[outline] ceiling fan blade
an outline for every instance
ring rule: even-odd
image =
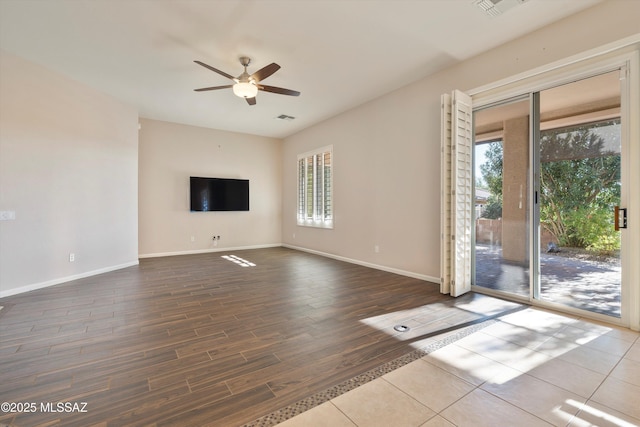
[[[224,72],[206,64],[200,61],[195,60],[194,62],[198,64],[227,78],[233,80],[236,78]]]
[[[281,88],[277,87],[262,85],[258,85],[259,90],[285,95],[295,96],[299,96],[300,92],[288,89]]]
[[[254,97],[252,98],[245,98],[248,104],[251,105],[256,105],[256,98]]]
[[[206,87],[204,88],[194,89],[194,91],[199,91],[197,92],[206,91],[215,90],[231,88],[234,86],[232,85],[223,85],[225,86]]]
[[[258,82],[265,79],[273,74],[281,68],[278,64],[274,63],[272,63],[253,73],[250,77],[250,79],[254,79],[257,83]]]

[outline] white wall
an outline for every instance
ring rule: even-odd
[[[640,1],[612,0],[604,3],[310,128],[282,141],[142,119],[139,161],[140,196],[138,201],[137,111],[97,91],[2,51],[0,60],[0,211],[16,211],[16,221],[0,221],[0,296],[134,263],[138,256],[205,251],[231,247],[254,247],[283,243],[439,280],[439,140],[440,94],[456,88],[468,90],[637,33]],[[335,226],[333,230],[307,228],[296,226],[296,154],[330,144],[334,144]],[[251,180],[251,213],[188,213],[188,175],[243,177]],[[223,236],[218,247],[213,246],[210,237],[214,234]],[[77,255],[74,264],[67,261],[70,251]]]
[[[281,245],[281,167],[282,161],[281,140],[152,120],[141,119],[139,151],[139,243],[140,257],[212,251],[233,248],[240,248]],[[189,212],[189,176],[250,179],[250,212]],[[222,238],[216,244],[212,239],[213,234]]]
[[[455,89],[469,90],[620,39],[638,33],[639,1],[609,1],[490,51],[298,133],[285,139],[283,151],[283,243],[407,273],[439,282],[440,196],[440,95]],[[331,143],[334,147],[334,206],[335,226],[333,230],[305,228],[296,225],[296,155]]]
[[[15,211],[16,220],[0,221],[0,297],[137,263],[137,110],[95,90],[3,51],[0,55],[0,211]],[[69,253],[75,253],[75,262],[69,262]]]

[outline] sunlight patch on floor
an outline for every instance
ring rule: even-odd
[[[448,303],[432,303],[367,318],[359,320],[366,325],[393,337],[400,341],[405,341],[416,349],[422,349],[436,339],[441,340],[448,334],[456,333],[458,328],[481,322],[492,316],[496,316],[514,310],[524,308],[521,304],[510,302],[479,294],[468,294]],[[409,328],[403,332],[398,331],[398,325]]]
[[[257,265],[243,258],[239,257],[235,255],[223,255],[222,258],[224,259],[235,263],[242,267],[254,267]]]
[[[586,403],[582,403],[571,399],[567,399],[566,404],[574,407],[580,410],[579,416],[577,416],[580,420],[587,421],[592,425],[610,425],[622,427],[637,427],[635,423],[628,422],[609,413],[595,408]],[[585,415],[590,415],[589,419],[586,419]]]

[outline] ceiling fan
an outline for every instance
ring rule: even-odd
[[[281,68],[278,64],[272,63],[264,67],[251,75],[247,74],[247,67],[252,60],[248,57],[240,57],[239,59],[244,68],[244,72],[239,77],[234,77],[224,72],[197,60],[194,62],[235,82],[235,84],[231,85],[218,86],[195,89],[196,92],[232,88],[235,95],[245,99],[249,105],[256,105],[256,95],[259,90],[279,94],[293,96],[299,96],[300,92],[288,89],[264,85],[260,84],[260,82],[273,74]]]

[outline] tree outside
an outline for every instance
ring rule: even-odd
[[[619,203],[620,187],[619,119],[603,122],[541,132],[540,147],[540,224],[555,237],[561,246],[585,249],[600,254],[612,254],[620,249],[620,235],[613,228],[613,207]],[[502,208],[502,192],[503,150],[501,141],[490,142],[485,152],[486,161],[480,166],[482,177],[481,185],[491,192],[482,216],[491,219],[501,218]]]
[[[503,150],[501,141],[489,142],[484,154],[487,161],[480,165],[482,176],[481,186],[490,192],[485,208],[482,214],[482,218],[493,219],[498,219],[502,217],[502,200],[503,166]]]

